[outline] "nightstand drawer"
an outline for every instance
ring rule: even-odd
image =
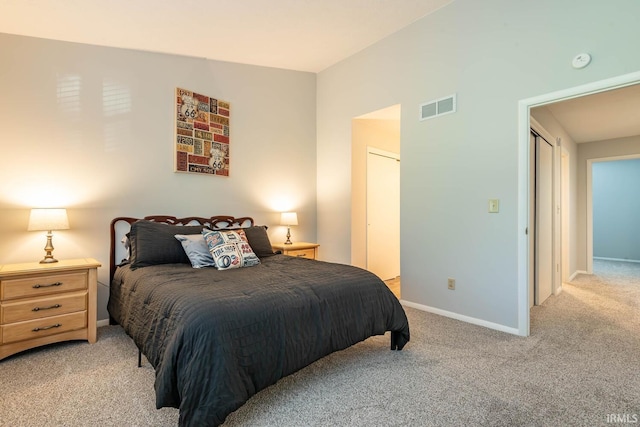
[[[83,272],[62,273],[60,274],[35,275],[31,277],[1,280],[0,284],[1,290],[0,297],[3,301],[20,298],[37,296],[76,290],[87,289],[87,274],[84,270]]]
[[[4,324],[43,318],[58,315],[87,310],[87,291],[83,292],[65,293],[64,294],[34,299],[26,301],[4,303],[0,308],[0,323]]]
[[[49,336],[78,329],[82,329],[87,327],[87,315],[86,311],[82,311],[74,313],[57,316],[53,316],[41,319],[11,324],[2,326],[2,343],[6,344],[19,341]]]
[[[310,249],[291,250],[285,252],[286,255],[304,258],[315,259],[315,249],[312,248]]]

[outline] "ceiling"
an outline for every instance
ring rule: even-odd
[[[354,54],[453,1],[447,0],[168,0],[1,0],[0,32],[58,40],[190,56],[232,62],[311,72],[318,72]]]
[[[540,108],[547,108],[576,143],[581,143],[605,140],[640,135],[640,84],[630,86],[550,104]]]

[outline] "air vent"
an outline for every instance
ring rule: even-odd
[[[454,94],[446,97],[425,103],[420,105],[420,121],[424,120],[429,119],[446,114],[452,113],[456,112],[456,94]]]

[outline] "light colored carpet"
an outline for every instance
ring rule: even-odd
[[[561,294],[532,309],[532,337],[522,338],[407,308],[413,339],[402,352],[388,351],[389,337],[376,337],[325,358],[263,390],[227,419],[225,426],[532,426],[589,426],[606,425],[616,416],[640,415],[640,264],[595,261],[595,276],[582,275],[564,286]],[[136,368],[136,348],[118,326],[99,327],[99,341],[93,345],[82,342],[66,343],[29,351],[0,362],[0,426],[169,426],[177,424],[178,410],[167,408],[156,411],[153,387],[154,373],[147,363],[143,368]]]

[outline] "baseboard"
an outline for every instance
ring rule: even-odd
[[[453,312],[448,311],[404,300],[400,300],[401,304],[413,308],[423,311],[451,318],[475,325],[481,326],[515,335],[520,335],[518,329],[499,324],[494,323]]]
[[[594,255],[593,259],[603,260],[610,261],[628,262],[635,263],[640,263],[640,260],[624,259],[615,258],[599,257],[595,257]]]
[[[574,280],[579,274],[584,274],[589,275],[589,273],[587,271],[577,270],[569,277],[568,281],[570,282]]]
[[[109,326],[109,319],[101,319],[103,320],[98,320],[96,324],[97,326],[98,327]]]

